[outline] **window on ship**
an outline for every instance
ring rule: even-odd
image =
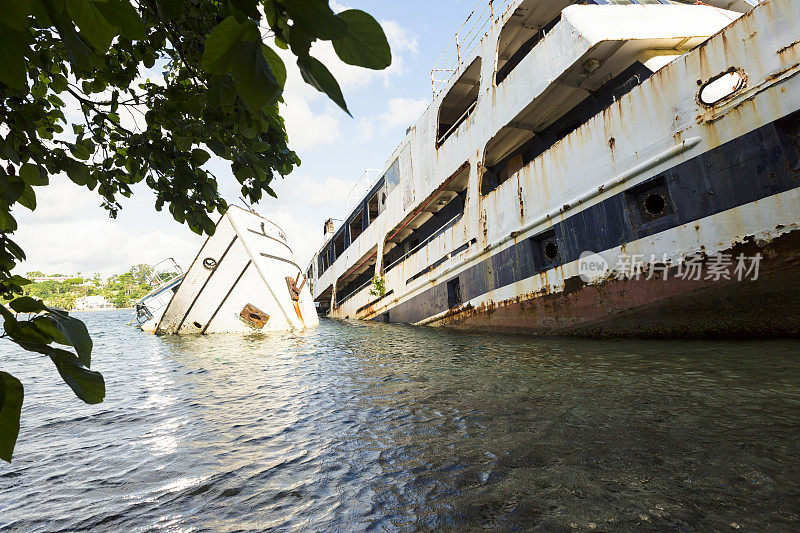
[[[367,225],[371,224],[378,216],[380,212],[379,207],[379,192],[376,192],[368,201],[367,205],[368,213]]]
[[[505,24],[498,39],[495,84],[500,85],[514,69],[560,20],[562,10],[571,4],[598,5],[670,4],[675,3],[668,0],[561,0],[553,2],[541,2],[541,0],[524,0],[517,8]]]
[[[481,179],[480,194],[485,195],[491,192],[525,166],[562,139],[600,113],[650,76],[652,72],[640,62],[635,63],[604,84],[597,90],[591,92],[564,114],[545,125],[538,126],[532,125],[538,115],[535,107],[526,109],[505,126],[487,143],[484,153],[484,172]]]
[[[353,216],[349,226],[350,238],[351,243],[354,242],[363,231],[364,230],[363,209],[358,209],[356,213]]]
[[[384,274],[419,250],[457,222],[464,213],[469,175],[469,165],[465,163],[453,174],[420,205],[399,223],[388,235],[384,244],[383,267]]]
[[[481,66],[481,59],[479,56],[467,67],[446,94],[439,108],[436,146],[438,147],[465,121],[476,106],[479,93]]]
[[[334,238],[333,244],[334,248],[334,259],[340,257],[344,252],[346,248],[345,236],[345,228],[343,227],[340,231]]]
[[[569,0],[561,0],[557,2],[541,2],[541,0],[525,0],[517,8],[502,28],[498,41],[495,83],[499,86],[510,73],[545,35],[550,31],[560,19],[561,12],[565,7],[576,2]]]

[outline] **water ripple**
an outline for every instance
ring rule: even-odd
[[[83,315],[95,337],[95,367],[106,376],[106,402],[92,407],[77,402],[52,368],[31,365],[31,357],[3,347],[3,369],[17,375],[27,388],[22,427],[13,465],[0,466],[0,530],[263,531],[404,531],[442,529],[469,530],[709,530],[794,531],[800,526],[800,362],[797,342],[717,342],[595,341],[476,335],[390,325],[323,321],[318,329],[304,333],[263,336],[151,337],[126,326],[126,312]]]

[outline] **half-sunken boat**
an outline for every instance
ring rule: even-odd
[[[304,329],[318,325],[319,321],[304,272],[295,261],[293,252],[282,229],[274,222],[252,211],[232,205],[218,221],[214,235],[208,238],[178,285],[174,287],[169,302],[159,316],[157,321],[151,321],[145,329],[158,334],[193,334],[261,332]]]
[[[800,75],[800,2],[793,0],[706,0],[702,3],[665,0],[519,0],[480,3],[433,76],[434,99],[417,123],[411,126],[385,167],[341,225],[333,229],[308,268],[315,300],[330,316],[495,331],[604,335],[796,335],[800,328]]]
[[[153,333],[156,327],[179,285],[183,281],[184,274],[181,268],[173,258],[168,258],[156,264],[148,267],[144,273],[144,281],[153,289],[135,303],[136,319],[139,327],[145,331]]]

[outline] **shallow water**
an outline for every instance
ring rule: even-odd
[[[26,388],[22,429],[12,465],[0,464],[0,530],[38,531],[65,530],[390,530],[444,529],[553,530],[798,530],[800,517],[800,342],[600,341],[477,335],[381,324],[323,321],[319,328],[304,333],[261,336],[152,337],[127,326],[131,312],[81,314],[95,338],[94,365],[107,378],[106,402],[88,407],[75,398],[49,362],[2,347],[2,368],[20,377]]]

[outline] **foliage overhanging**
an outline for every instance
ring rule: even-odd
[[[5,323],[2,336],[30,352],[48,356],[65,382],[86,403],[101,403],[106,392],[102,375],[90,369],[92,341],[83,322],[22,293],[27,280],[11,272],[26,254],[10,237],[18,227],[12,211],[18,206],[36,210],[36,187],[48,186],[50,176],[63,173],[76,184],[97,192],[112,218],[119,210],[118,196],[129,197],[132,185],[143,181],[156,195],[156,210],[166,207],[175,219],[199,234],[213,234],[214,223],[210,215],[228,209],[215,177],[204,165],[213,153],[228,162],[246,200],[256,204],[265,193],[275,197],[271,184],[276,175],[287,176],[300,161],[289,145],[280,109],[287,68],[274,46],[292,53],[304,80],[327,95],[349,115],[342,91],[328,68],[310,54],[313,41],[330,41],[338,57],[347,64],[373,69],[385,69],[392,61],[384,31],[371,15],[355,9],[334,14],[327,0],[0,0],[0,187],[0,295],[11,303],[0,308]],[[17,437],[23,396],[22,384],[12,375],[0,371],[0,458],[10,462]],[[66,100],[79,104],[80,117],[68,116]]]

